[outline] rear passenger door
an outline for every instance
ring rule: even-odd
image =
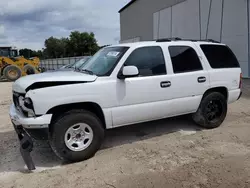
[[[174,96],[173,105],[174,107],[172,111],[173,115],[191,113],[196,111],[200,103],[202,97],[204,93],[209,87],[209,78],[208,73],[205,68],[204,64],[198,54],[198,49],[197,51],[196,46],[191,44],[192,45],[169,45],[168,49],[170,56],[170,60],[172,63],[173,72],[170,79],[173,95]]]

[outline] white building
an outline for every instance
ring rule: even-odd
[[[249,56],[250,52],[249,44],[250,46],[249,27],[250,23],[249,0],[133,0],[120,10],[121,42],[129,42],[149,40],[163,38],[178,37],[188,39],[212,39],[223,42],[230,46],[236,55],[240,63],[244,77],[250,77],[250,60]]]

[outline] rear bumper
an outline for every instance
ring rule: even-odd
[[[26,117],[22,114],[15,108],[14,104],[13,103],[10,107],[9,114],[12,122],[16,125],[21,125],[26,129],[35,129],[48,128],[49,123],[50,124],[52,116],[52,114],[48,114],[37,117]]]
[[[228,102],[229,104],[234,102],[238,100],[239,100],[240,96],[241,98],[241,93],[242,93],[241,89],[235,89],[233,90],[229,90],[228,93]]]
[[[237,100],[239,100],[240,99],[242,95],[242,91],[241,91],[239,96]]]

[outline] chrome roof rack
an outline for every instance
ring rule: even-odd
[[[175,38],[167,38],[157,39],[156,42],[164,42],[179,41],[186,41],[197,42],[201,41],[204,42],[208,42],[219,43],[221,42],[211,39],[184,39],[177,37],[173,37]]]

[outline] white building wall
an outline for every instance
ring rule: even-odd
[[[119,42],[121,43],[130,43],[139,42],[140,41],[140,37],[136,37],[134,38],[129,39],[121,41]]]
[[[153,14],[153,39],[155,40],[159,38],[158,34],[159,36],[159,13],[161,12],[157,12]],[[163,25],[164,25],[164,23],[160,23]]]
[[[159,12],[159,38],[167,38],[171,36],[171,30],[172,28],[171,23],[172,15],[171,10],[172,12],[172,7],[169,8],[165,9],[164,9]]]
[[[153,14],[153,25],[154,39],[162,38],[175,37],[190,39],[213,39],[227,44],[235,53],[240,63],[244,77],[250,77],[249,55],[250,49],[248,48],[249,44],[249,19],[250,15],[249,10],[249,0],[186,0],[186,1],[159,11]]]
[[[213,39],[217,41],[220,41],[221,39],[221,27],[222,9],[222,0],[213,0],[209,2],[211,2],[211,5],[209,7],[209,11],[210,11],[208,15],[208,24],[207,37],[205,38]],[[205,0],[201,0],[203,1]]]
[[[172,7],[172,37],[188,38],[199,39],[200,37],[199,18],[199,0],[187,0]]]
[[[237,57],[240,62],[244,77],[245,76],[249,76],[248,51],[248,37],[247,4],[247,0],[225,0],[224,3],[223,19],[222,36],[222,42],[228,44],[233,50]]]
[[[200,17],[201,21],[200,19],[201,29],[201,39],[206,39],[207,35],[208,25],[208,19],[209,21],[208,17],[211,4],[210,6],[210,3],[212,1],[206,0],[201,0],[200,3]]]

